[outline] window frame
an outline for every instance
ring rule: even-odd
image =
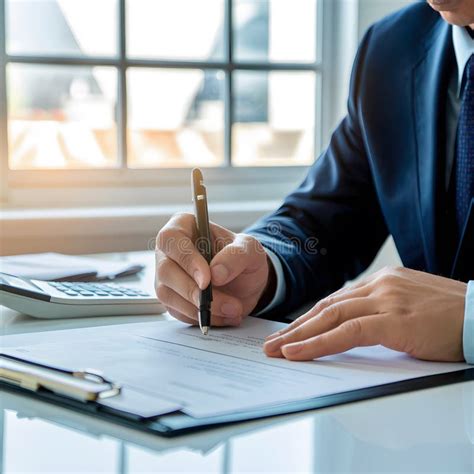
[[[232,75],[235,70],[260,71],[313,71],[316,77],[314,147],[315,157],[320,153],[323,143],[328,139],[328,133],[321,118],[331,114],[331,75],[333,67],[329,62],[332,40],[330,27],[333,16],[332,0],[317,0],[316,49],[315,61],[310,63],[264,62],[235,61],[233,55],[232,0],[225,0],[224,36],[225,46],[225,58],[221,61],[161,60],[128,58],[126,52],[126,0],[117,0],[118,16],[118,51],[116,57],[87,57],[22,55],[8,55],[6,51],[6,0],[0,0],[0,17],[5,19],[0,26],[0,160],[2,201],[14,206],[18,202],[35,206],[34,195],[48,188],[56,190],[89,188],[108,186],[130,188],[137,188],[137,205],[146,202],[146,196],[140,196],[139,188],[158,187],[162,189],[188,189],[190,168],[147,168],[139,169],[127,168],[127,83],[126,72],[129,67],[199,69],[217,69],[225,72],[224,166],[205,168],[206,181],[237,187],[241,184],[256,183],[269,189],[277,183],[297,183],[308,166],[233,167],[231,161],[233,114],[232,87]],[[118,81],[117,110],[118,167],[105,169],[43,170],[10,170],[8,164],[8,136],[7,129],[8,123],[6,69],[9,63],[26,64],[84,66],[111,66],[116,68]],[[259,192],[261,198],[274,198],[272,193]],[[61,198],[62,205],[69,204],[67,194]],[[58,206],[57,201],[53,199],[50,206]],[[254,198],[246,194],[245,199]]]

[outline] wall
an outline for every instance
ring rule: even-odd
[[[359,0],[359,16],[358,23],[359,37],[360,39],[370,25],[381,18],[389,14],[410,4],[416,3],[416,0]]]

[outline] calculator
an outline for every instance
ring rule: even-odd
[[[35,317],[48,319],[81,317],[123,315],[156,314],[162,313],[166,310],[157,300],[156,296],[142,289],[113,283],[65,282],[44,281],[22,278],[0,272],[0,303],[4,306]]]

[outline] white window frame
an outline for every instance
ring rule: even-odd
[[[7,56],[5,48],[5,27],[0,34],[0,164],[2,175],[2,201],[9,207],[45,207],[123,205],[142,205],[152,203],[173,203],[188,202],[190,170],[185,168],[126,169],[126,136],[124,132],[127,126],[126,77],[126,67],[189,68],[215,68],[225,70],[225,94],[226,124],[232,123],[232,87],[231,74],[235,69],[252,70],[314,71],[316,75],[315,157],[319,154],[329,135],[328,121],[321,118],[333,116],[334,93],[332,75],[336,72],[331,53],[334,29],[327,26],[333,24],[335,0],[317,0],[316,59],[315,63],[267,63],[233,62],[232,34],[227,45],[226,60],[221,62],[136,60],[125,58],[125,0],[119,0],[119,54],[117,58],[83,58],[36,56]],[[118,128],[123,132],[119,134],[119,153],[120,167],[112,169],[72,170],[8,170],[8,135],[2,132],[7,130],[6,63],[22,64],[81,65],[98,65],[118,67]],[[215,202],[230,200],[269,200],[278,199],[301,179],[308,169],[304,166],[260,167],[231,167],[230,152],[232,144],[231,127],[225,126],[225,166],[205,169],[206,182],[214,186],[213,198]],[[226,0],[225,31],[231,31],[232,1]],[[0,18],[5,18],[5,1],[0,0]],[[95,193],[95,202],[83,196]]]

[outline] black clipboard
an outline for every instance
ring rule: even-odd
[[[5,390],[12,393],[17,393],[40,400],[90,416],[148,433],[166,437],[172,437],[229,424],[261,419],[324,408],[381,397],[452,384],[470,381],[474,381],[474,367],[457,371],[412,379],[378,386],[318,397],[316,398],[227,415],[205,418],[194,418],[180,412],[164,415],[154,418],[143,418],[92,402],[85,403],[43,390],[35,392],[0,381],[0,390]]]

